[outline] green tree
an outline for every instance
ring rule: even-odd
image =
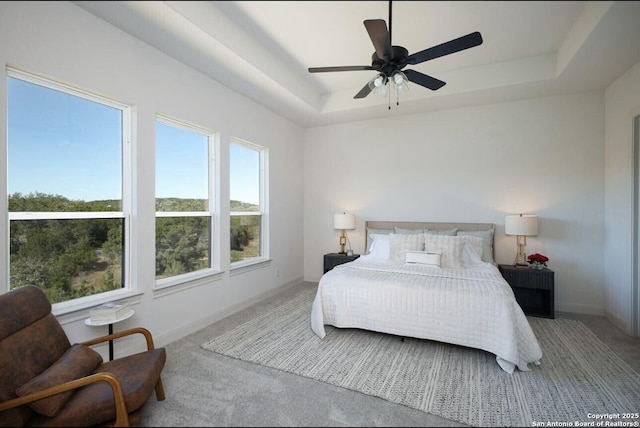
[[[112,258],[112,263],[105,267],[99,256],[104,252],[103,247],[111,236],[118,236],[117,229],[121,229],[121,219],[52,219],[48,220],[12,220],[10,226],[10,284],[12,289],[29,284],[36,285],[43,289],[54,303],[90,294],[95,290],[103,290],[105,286],[93,277],[105,270],[111,270],[111,277],[120,266],[121,258]],[[36,193],[25,195],[15,193],[9,197],[9,207],[12,212],[75,212],[94,211],[103,209],[109,202],[95,202],[71,201],[61,196]],[[107,247],[106,254],[113,255],[115,244],[111,242]],[[116,282],[111,281],[111,286],[116,288],[121,286],[120,281]],[[121,232],[119,237],[121,247]]]

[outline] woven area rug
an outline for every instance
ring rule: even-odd
[[[555,422],[574,424],[557,426],[577,426],[576,422],[598,423],[592,415],[631,412],[640,410],[640,376],[602,342],[582,322],[565,319],[528,318],[543,351],[543,357],[539,366],[531,364],[529,373],[516,370],[511,376],[500,368],[493,354],[479,350],[432,341],[407,338],[355,329],[340,329],[327,326],[325,339],[321,339],[312,332],[310,322],[311,307],[315,292],[313,288],[300,294],[269,312],[260,315],[200,345],[205,349],[238,359],[282,370],[377,397],[449,419],[475,426],[547,426]],[[608,423],[618,421],[632,423],[638,420],[613,418]]]

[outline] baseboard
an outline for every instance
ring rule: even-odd
[[[615,314],[605,309],[604,314],[605,318],[615,326],[621,330],[628,335],[632,336],[631,325],[620,318]]]
[[[602,316],[626,334],[633,336],[632,331],[631,322],[628,322],[621,318],[616,314],[598,306],[577,304],[557,304],[555,308],[556,312],[564,312],[591,315]]]
[[[605,316],[604,308],[595,305],[556,303],[554,311],[565,312],[583,314],[601,316]]]
[[[249,298],[243,301],[216,312],[196,321],[179,327],[170,331],[158,335],[154,334],[154,341],[157,346],[165,346],[170,343],[197,331],[207,326],[223,319],[231,315],[257,303],[304,282],[303,278],[299,277],[274,288]]]

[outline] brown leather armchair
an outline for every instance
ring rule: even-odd
[[[131,426],[139,423],[145,406],[154,390],[158,401],[163,401],[165,397],[160,375],[166,360],[165,348],[155,349],[151,333],[143,328],[134,328],[73,345],[69,341],[62,327],[51,311],[51,305],[45,293],[36,286],[25,286],[0,295],[0,426]],[[148,350],[103,363],[102,357],[90,346],[126,336],[138,334],[144,336]]]

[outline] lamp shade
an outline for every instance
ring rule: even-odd
[[[520,214],[518,215],[509,215],[505,216],[505,234],[510,235],[530,236],[534,236],[538,234],[538,217],[535,215],[526,215]]]
[[[334,214],[334,229],[355,229],[355,214],[350,214],[343,213],[341,214]]]

